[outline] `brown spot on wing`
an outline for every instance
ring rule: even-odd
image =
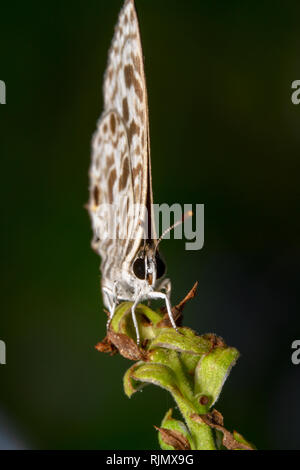
[[[110,127],[113,134],[115,134],[116,128],[116,122],[115,115],[112,113],[110,117]]]
[[[136,113],[139,117],[142,124],[144,121],[144,114],[143,110],[139,110],[139,106],[138,108],[137,104],[136,102],[135,111]]]
[[[121,175],[119,182],[119,191],[121,191],[126,187],[128,179],[129,173],[129,161],[127,157],[126,157],[123,162],[122,174]]]
[[[123,116],[125,121],[127,122],[129,118],[129,111],[127,98],[125,97],[123,100],[122,106],[123,108]]]
[[[135,180],[136,176],[142,172],[142,165],[143,164],[139,163],[136,168],[134,168],[132,172],[133,180]]]
[[[108,181],[108,189],[109,203],[112,204],[113,202],[113,187],[116,180],[116,171],[114,168],[110,173]]]
[[[134,85],[135,91],[138,97],[141,102],[143,101],[143,91],[140,83],[136,78],[134,81]]]
[[[134,70],[131,64],[129,64],[124,67],[124,71],[125,83],[127,88],[130,88],[133,83],[134,77]]]
[[[95,186],[93,191],[94,201],[96,206],[100,205],[99,204],[99,188],[96,186]]]
[[[140,57],[137,55],[135,55],[132,53],[131,57],[134,64],[134,66],[139,74],[140,76],[141,74],[141,64]]]
[[[140,130],[139,126],[135,123],[134,118],[131,123],[128,131],[128,135],[129,145],[131,145],[134,134],[139,135],[140,131]]]
[[[134,74],[134,70],[133,65],[129,64],[124,67],[124,75],[126,87],[129,88],[133,85],[135,90],[135,92],[138,97],[140,101],[143,101],[143,90],[141,85],[139,81],[135,78]]]

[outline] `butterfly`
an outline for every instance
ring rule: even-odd
[[[142,50],[137,14],[135,9],[134,0],[126,0],[119,16],[109,54],[103,89],[104,99],[104,109],[97,126],[92,143],[92,161],[90,169],[90,197],[88,207],[92,223],[93,233],[92,247],[101,256],[101,285],[104,304],[109,311],[108,328],[119,301],[132,301],[131,313],[136,333],[137,345],[141,341],[136,316],[137,305],[144,300],[162,299],[165,303],[172,326],[176,329],[176,325],[172,314],[170,300],[171,285],[170,280],[165,278],[165,265],[158,251],[158,240],[156,235],[153,208],[152,179],[151,171],[148,102]],[[145,226],[150,230],[152,235],[146,234]]]

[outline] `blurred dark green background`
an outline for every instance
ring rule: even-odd
[[[215,332],[241,351],[241,356],[226,385],[216,408],[224,414],[226,427],[240,431],[260,449],[299,449],[300,391],[300,368],[291,364],[291,342],[300,337],[300,318],[297,311],[299,248],[298,228],[300,124],[300,108],[291,103],[291,82],[300,78],[300,2],[289,1],[136,0],[142,36],[149,98],[154,196],[157,203],[205,203],[205,248],[198,252],[185,252],[184,241],[165,241],[162,245],[173,287],[173,302],[177,301],[199,280],[198,297],[186,308],[185,323],[200,333]],[[130,363],[121,358],[101,355],[93,347],[105,334],[105,322],[99,289],[99,259],[90,248],[91,233],[89,217],[83,207],[88,198],[88,173],[91,137],[102,109],[102,80],[114,26],[123,0],[88,0],[84,2],[29,2],[1,4],[0,77],[7,85],[7,104],[0,106],[2,310],[0,322],[0,338],[7,344],[7,365],[0,367],[0,447],[55,449],[156,449],[158,445],[153,424],[159,425],[164,414],[173,404],[166,392],[150,386],[129,401],[122,391],[122,376]]]

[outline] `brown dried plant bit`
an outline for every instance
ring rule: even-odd
[[[224,419],[221,413],[215,409],[214,408],[210,414],[212,422],[212,423],[216,424],[214,425],[224,426]]]
[[[223,442],[222,442],[224,446],[225,447],[230,450],[240,450],[238,449],[247,450],[253,450],[250,446],[246,445],[235,440],[233,436],[230,432],[225,429],[223,429]]]
[[[114,345],[108,338],[107,335],[103,340],[95,345],[95,349],[100,352],[107,353],[111,355],[111,356],[117,354],[118,350],[117,349]]]
[[[126,358],[130,360],[136,361],[141,360],[146,360],[147,354],[141,349],[137,345],[134,340],[123,334],[114,332],[110,329],[107,335],[109,339],[118,350],[121,355]]]
[[[209,340],[211,344],[211,350],[215,349],[216,348],[226,348],[227,346],[223,338],[212,333],[208,333],[201,336],[205,339]]]
[[[186,437],[184,436],[179,432],[174,430],[170,430],[165,428],[160,428],[156,426],[154,426],[156,430],[160,432],[161,436],[162,439],[165,444],[174,448],[174,450],[190,450],[191,448],[189,443]]]
[[[172,314],[177,326],[182,319],[182,313],[186,303],[190,300],[195,297],[197,288],[198,286],[198,281],[197,281],[189,292],[181,302],[172,308]],[[163,319],[159,322],[157,326],[160,327],[170,327],[171,325],[170,320],[167,314],[166,309],[167,308],[163,308],[162,311],[165,312]]]
[[[181,311],[182,311],[186,303],[190,300],[196,296],[196,292],[198,287],[198,281],[196,281],[196,282],[192,288],[186,296],[178,305],[173,308],[175,308]]]
[[[233,434],[224,428],[224,421],[223,417],[221,413],[214,409],[211,413],[203,414],[199,415],[195,414],[192,414],[191,418],[195,421],[200,423],[204,423],[213,429],[223,432],[223,438],[222,442],[223,446],[230,450],[236,450],[240,449],[245,450],[254,450],[250,446],[237,441],[234,437]]]

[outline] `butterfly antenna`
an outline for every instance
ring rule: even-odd
[[[188,211],[182,216],[181,220],[179,220],[171,226],[165,230],[157,241],[155,245],[155,251],[157,250],[158,246],[160,243],[169,232],[173,230],[178,226],[184,223],[184,221],[188,218],[193,216],[193,212],[192,211]]]

